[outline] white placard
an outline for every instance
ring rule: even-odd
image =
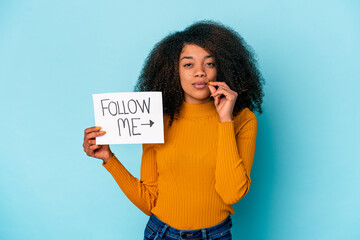
[[[161,92],[122,92],[120,93],[115,93],[93,94],[93,98],[95,118],[95,125],[102,127],[101,131],[107,131],[104,135],[96,138],[96,144],[118,144],[141,143],[164,143],[162,96]]]

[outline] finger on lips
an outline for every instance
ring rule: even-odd
[[[228,85],[224,82],[209,82],[207,83],[211,86],[218,86],[221,87],[219,86],[228,87]]]

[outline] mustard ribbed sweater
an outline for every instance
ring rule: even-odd
[[[143,144],[143,150],[140,181],[128,172],[115,156],[103,166],[109,171],[128,198],[147,215],[155,214],[158,218],[175,228],[183,230],[191,230],[210,227],[221,222],[230,214],[234,214],[232,204],[236,203],[248,192],[251,181],[250,173],[254,157],[257,126],[257,122],[255,114],[247,108],[243,109],[231,122],[220,123],[213,101],[203,104],[193,104],[183,103],[179,118],[173,122],[172,127],[168,126],[168,117],[164,116],[164,124],[165,144]]]

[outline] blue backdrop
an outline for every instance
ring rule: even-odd
[[[1,83],[0,108],[1,119],[0,166],[0,239],[60,239],[142,239],[144,227],[148,218],[126,198],[99,160],[87,157],[82,150],[83,130],[94,124],[92,93],[132,91],[145,58],[154,45],[170,32],[181,30],[196,20],[209,19],[219,21],[238,31],[256,52],[260,68],[266,81],[263,114],[258,115],[258,136],[250,191],[235,207],[233,234],[235,239],[263,240],[296,239],[360,239],[360,181],[359,134],[360,112],[359,104],[360,8],[359,1],[344,0],[332,1],[203,1],[114,1],[47,1],[43,0],[21,1],[1,0],[0,5],[0,79]],[[130,172],[139,177],[141,145],[117,145],[112,148]]]

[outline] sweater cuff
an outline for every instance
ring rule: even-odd
[[[219,133],[221,134],[225,134],[222,136],[229,136],[229,134],[234,136],[235,136],[235,127],[234,120],[227,122],[219,122]]]
[[[234,162],[238,163],[240,159],[239,158],[237,145],[235,133],[235,126],[234,121],[229,121],[231,122],[227,122],[219,123],[218,130],[218,138],[219,142],[218,144],[218,148],[221,153],[221,155],[218,159],[218,160],[226,162],[226,166],[228,164],[232,165]]]
[[[111,171],[111,170],[115,169],[113,168],[120,164],[121,165],[120,161],[116,158],[115,154],[113,154],[112,158],[106,163],[102,163],[102,166],[106,168],[110,173]]]

